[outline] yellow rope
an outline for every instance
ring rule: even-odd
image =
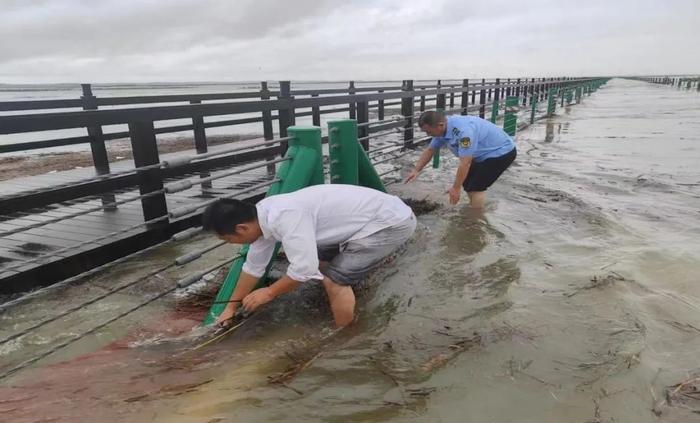
[[[247,319],[233,326],[222,333],[196,346],[187,351],[188,352],[197,350],[213,343],[220,340],[228,334],[242,325],[247,321]]]

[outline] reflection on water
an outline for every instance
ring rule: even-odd
[[[664,388],[682,382],[698,371],[697,352],[700,348],[700,290],[696,275],[700,260],[697,230],[689,226],[700,208],[699,144],[700,104],[688,100],[688,93],[637,82],[614,80],[565,114],[535,125],[518,136],[519,149],[527,152],[490,190],[484,215],[464,205],[443,207],[419,218],[418,233],[398,258],[379,270],[358,297],[358,321],[340,333],[333,330],[324,292],[315,284],[272,303],[234,333],[202,349],[190,350],[208,337],[197,327],[204,309],[177,309],[173,300],[163,301],[113,325],[0,385],[0,407],[11,421],[36,421],[39,417],[59,421],[165,421],[169,422],[260,421],[410,421],[479,422],[692,421],[698,403],[664,404]],[[170,285],[185,273],[234,253],[228,247],[178,273],[166,273],[0,349],[5,369],[115,314]],[[136,277],[186,251],[206,245],[212,240],[200,238],[119,267],[0,315],[2,337],[132,277]],[[446,156],[441,170],[429,170],[416,185],[391,185],[398,195],[422,198],[451,182],[457,162]],[[646,116],[647,110],[672,109],[670,117]],[[654,130],[639,130],[652,119]],[[676,142],[678,149],[655,150]]]
[[[553,142],[554,136],[554,124],[550,122],[546,122],[546,132],[544,140],[544,142],[549,143]],[[558,129],[561,125],[557,125]]]
[[[545,122],[545,130],[544,143],[552,143],[555,139],[555,134],[559,136],[558,138],[561,138],[561,134],[567,134],[570,126],[570,122],[555,122],[549,119]]]

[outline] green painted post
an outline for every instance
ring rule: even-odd
[[[548,94],[548,98],[547,115],[548,117],[553,116],[556,110],[556,96],[557,88],[550,88]]]
[[[510,136],[514,136],[516,132],[517,124],[517,112],[519,101],[519,97],[511,96],[506,98],[504,111],[505,110],[503,126],[504,131]]]
[[[498,100],[494,100],[492,106],[492,111],[490,120],[492,123],[496,123],[497,118],[499,111],[499,102]]]
[[[337,120],[328,122],[329,134],[330,183],[335,183],[357,185],[359,180],[358,174],[357,133],[357,121],[349,119]]]
[[[534,124],[536,115],[536,112],[538,100],[538,96],[533,96],[531,100],[531,109],[530,120],[530,124]]]
[[[285,156],[290,159],[281,164],[277,172],[278,181],[269,188],[266,196],[292,192],[310,185],[320,184],[324,183],[322,160],[321,131],[318,127],[291,126],[287,128],[288,134],[291,138],[288,143],[289,147]],[[241,249],[239,253],[241,257],[235,260],[232,264],[228,274],[217,294],[215,300],[205,318],[203,324],[208,325],[213,324],[226,306],[224,302],[230,298],[236,287],[249,247],[246,243]],[[256,288],[262,286],[273,261],[271,261],[265,273]],[[279,245],[278,244],[273,255],[273,260],[276,255]]]

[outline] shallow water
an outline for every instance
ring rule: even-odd
[[[446,157],[440,170],[426,170],[414,185],[391,184],[392,191],[403,196],[442,202],[439,210],[419,217],[418,233],[397,260],[381,268],[359,300],[359,319],[354,326],[337,334],[330,329],[330,317],[317,286],[276,301],[224,340],[195,351],[187,350],[205,339],[192,332],[202,313],[174,309],[172,298],[157,302],[0,384],[0,409],[13,421],[34,421],[39,419],[179,422],[250,421],[591,422],[697,422],[698,415],[684,407],[700,409],[700,402],[662,404],[663,390],[700,372],[700,236],[700,96],[696,93],[633,81],[613,80],[577,106],[558,111],[558,117],[540,122],[518,134],[519,159],[491,190],[485,215],[473,214],[465,205],[449,206],[441,192],[451,183],[456,162]],[[224,247],[183,269],[161,275],[0,349],[4,370],[106,319],[171,285],[181,276],[234,253],[232,247]],[[190,243],[172,246],[110,270],[90,281],[52,292],[0,315],[2,337],[108,287],[132,279],[190,249],[205,246],[214,240],[201,237]],[[268,384],[268,377],[282,373],[292,361],[288,354],[303,360],[315,358],[285,386]]]

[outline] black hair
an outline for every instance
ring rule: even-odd
[[[445,114],[441,111],[424,111],[420,116],[418,122],[419,127],[428,126],[433,127],[441,122],[445,121]]]
[[[204,231],[211,231],[215,232],[219,235],[226,235],[235,233],[235,229],[238,224],[251,222],[257,220],[257,210],[255,205],[240,200],[232,199],[219,199],[205,209],[202,215],[202,223]]]

